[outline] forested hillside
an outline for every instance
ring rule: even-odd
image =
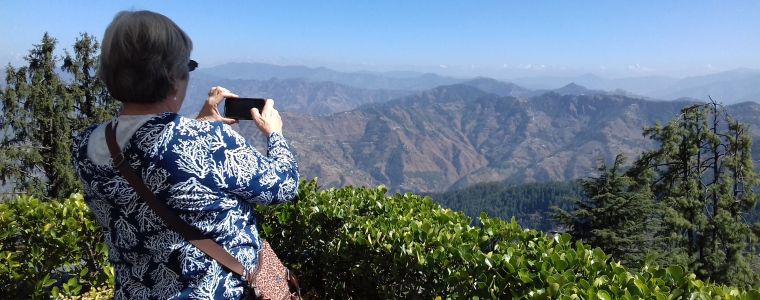
[[[546,232],[560,231],[567,230],[552,219],[553,206],[567,210],[573,209],[574,201],[586,197],[577,181],[564,182],[530,183],[517,185],[507,182],[496,182],[477,184],[463,189],[439,193],[427,194],[435,201],[445,207],[462,212],[475,219],[483,211],[491,216],[509,220],[513,215],[521,226]],[[760,221],[760,205],[756,205],[744,218],[749,225]]]
[[[565,209],[571,209],[574,200],[584,196],[579,184],[575,182],[563,182],[533,183],[518,185],[510,184],[506,182],[496,182],[478,184],[459,190],[435,194],[430,194],[431,198],[443,206],[463,213],[473,218],[477,218],[483,211],[490,216],[507,220],[515,216],[518,223],[523,227],[547,232],[560,230],[551,217],[552,207],[559,207]]]

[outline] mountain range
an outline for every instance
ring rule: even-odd
[[[680,97],[689,97],[699,99],[706,100],[708,96],[718,101],[729,103],[733,103],[749,101],[760,102],[760,72],[749,69],[740,69],[727,72],[725,72],[703,76],[685,78],[676,82],[665,89],[653,92],[648,95],[663,99],[674,99]]]
[[[405,72],[341,72],[322,67],[314,68],[302,66],[283,66],[260,63],[229,63],[213,67],[199,70],[198,73],[217,79],[267,80],[272,78],[285,79],[303,79],[314,82],[333,82],[344,85],[367,89],[412,90],[424,90],[438,86],[459,82],[463,80],[429,73]]]
[[[588,176],[600,159],[609,160],[620,152],[632,157],[654,145],[640,134],[643,127],[671,119],[683,107],[694,103],[678,101],[657,102],[616,95],[564,95],[548,93],[525,100],[487,93],[473,87],[462,84],[436,88],[419,94],[383,103],[366,105],[354,110],[323,117],[290,113],[285,115],[287,136],[298,155],[302,173],[307,177],[319,177],[322,184],[330,186],[384,184],[394,191],[437,192],[465,187],[475,183],[496,181],[529,182],[560,181]],[[245,134],[256,130],[251,126],[240,126]],[[759,104],[751,109],[760,110]]]
[[[266,78],[265,69],[237,73],[234,79],[220,77],[246,66],[233,64],[193,74],[188,91],[189,99],[204,98],[209,86],[222,85],[241,95],[274,98],[285,121],[285,133],[298,156],[302,174],[307,178],[318,177],[324,186],[371,185],[385,184],[393,191],[410,191],[428,193],[456,190],[482,182],[505,182],[518,183],[561,181],[589,176],[600,160],[610,161],[619,152],[632,158],[656,145],[642,136],[642,128],[670,120],[684,107],[698,102],[699,97],[677,96],[680,100],[665,101],[619,89],[588,88],[577,82],[570,82],[554,89],[530,89],[517,84],[488,78],[458,79],[420,74],[343,73],[323,68],[287,67],[268,66],[273,76]],[[677,80],[668,84],[683,90],[695,90],[710,86],[727,86],[729,81],[744,89],[733,93],[751,94],[752,87],[742,83],[752,81],[754,70],[708,77]],[[760,104],[748,102],[728,106],[736,118],[756,129],[760,124]],[[263,146],[252,122],[242,121],[239,129],[257,144]],[[191,115],[198,111],[201,101],[188,101],[183,107],[184,114]],[[429,89],[420,89],[425,77],[441,84]],[[408,80],[406,85],[386,83]],[[360,76],[363,80],[350,80],[351,76]]]
[[[601,158],[609,163],[618,152],[632,158],[656,145],[642,136],[642,128],[660,122],[665,122],[678,115],[680,109],[694,103],[690,101],[652,101],[618,95],[564,95],[548,93],[525,100],[490,94],[464,84],[441,87],[412,96],[384,103],[363,106],[358,109],[325,117],[317,117],[292,114],[285,114],[287,135],[300,157],[302,171],[308,177],[320,177],[323,184],[336,186],[385,184],[395,191],[435,192],[462,188],[476,183],[498,181],[510,181],[516,183],[559,181],[585,177],[593,172]],[[729,106],[729,111],[739,120],[755,128],[760,128],[760,104],[748,103]]]
[[[707,101],[709,96],[718,101],[728,104],[750,101],[760,102],[760,70],[746,69],[736,69],[707,75],[678,78],[662,76],[647,76],[616,78],[610,79],[591,74],[585,74],[578,76],[547,76],[512,78],[501,78],[500,81],[506,81],[531,90],[553,90],[573,83],[595,90],[612,91],[623,94],[627,93],[644,96],[652,99],[673,100],[685,97]],[[274,78],[281,79],[299,79],[311,82],[332,82],[350,87],[373,90],[377,89],[411,91],[417,92],[440,86],[466,82],[475,78],[457,78],[428,73],[410,72],[341,72],[322,67],[314,68],[302,66],[284,66],[260,63],[229,63],[209,68],[199,69],[192,76],[199,75],[215,79],[266,80]]]
[[[682,98],[691,98],[706,101],[711,97],[717,101],[730,104],[748,101],[760,102],[760,71],[749,69],[737,69],[708,75],[688,77],[680,79],[661,76],[654,76],[608,79],[602,78],[591,74],[587,74],[575,77],[541,77],[517,78],[510,81],[528,88],[539,89],[551,89],[572,82],[592,89],[607,90],[621,90],[655,99],[671,100]]]

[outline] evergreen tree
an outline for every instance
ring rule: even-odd
[[[751,139],[747,128],[730,117],[721,105],[713,102],[706,104],[684,108],[680,117],[671,121],[665,126],[656,125],[645,130],[645,135],[661,144],[660,148],[653,151],[645,152],[634,168],[639,171],[648,170],[656,172],[652,187],[656,200],[664,206],[662,237],[667,237],[666,250],[675,261],[688,265],[700,278],[748,287],[758,280],[750,268],[750,241],[753,235],[744,217],[754,206],[755,196],[751,187],[757,186],[757,176],[753,169],[750,151]]]
[[[0,117],[2,128],[0,147],[0,181],[13,187],[14,191],[48,199],[66,197],[78,189],[80,184],[75,174],[71,159],[72,135],[88,124],[106,119],[113,115],[115,104],[108,102],[109,96],[94,74],[96,69],[98,44],[90,35],[82,34],[74,46],[74,56],[66,54],[62,70],[73,77],[70,82],[63,81],[55,66],[62,59],[54,55],[56,40],[45,33],[40,44],[36,45],[25,58],[29,65],[16,69],[9,65],[6,70],[6,86],[2,94],[3,113]]]
[[[575,239],[579,239],[595,247],[599,247],[623,263],[631,267],[639,267],[644,263],[646,256],[652,252],[651,233],[655,222],[652,222],[654,206],[649,188],[647,177],[632,177],[622,172],[625,159],[622,155],[618,155],[610,168],[603,164],[598,170],[601,174],[597,177],[581,180],[581,185],[585,196],[575,200],[575,207],[569,212],[555,207],[554,217],[555,221],[568,227],[571,234]]]
[[[82,34],[77,40],[74,45],[74,57],[67,51],[63,61],[62,70],[73,76],[72,80],[67,87],[69,93],[73,96],[74,102],[74,111],[75,116],[72,120],[72,127],[75,132],[82,130],[96,122],[107,120],[114,116],[119,106],[117,101],[110,96],[105,85],[96,75],[99,53],[99,43],[90,34]]]

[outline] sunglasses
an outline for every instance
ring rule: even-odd
[[[188,63],[188,67],[189,71],[191,71],[195,70],[198,66],[199,65],[196,61],[192,60],[191,59]]]

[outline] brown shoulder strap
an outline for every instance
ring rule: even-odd
[[[143,182],[137,175],[135,171],[126,160],[119,148],[115,135],[116,127],[109,123],[105,133],[108,146],[114,165],[118,171],[130,184],[135,190],[138,195],[153,209],[169,228],[179,233],[193,245],[231,271],[241,276],[247,276],[245,269],[242,264],[221,246],[213,240],[207,237],[201,232],[197,228],[193,227],[183,220],[168,207],[165,203],[158,200],[155,195]]]

